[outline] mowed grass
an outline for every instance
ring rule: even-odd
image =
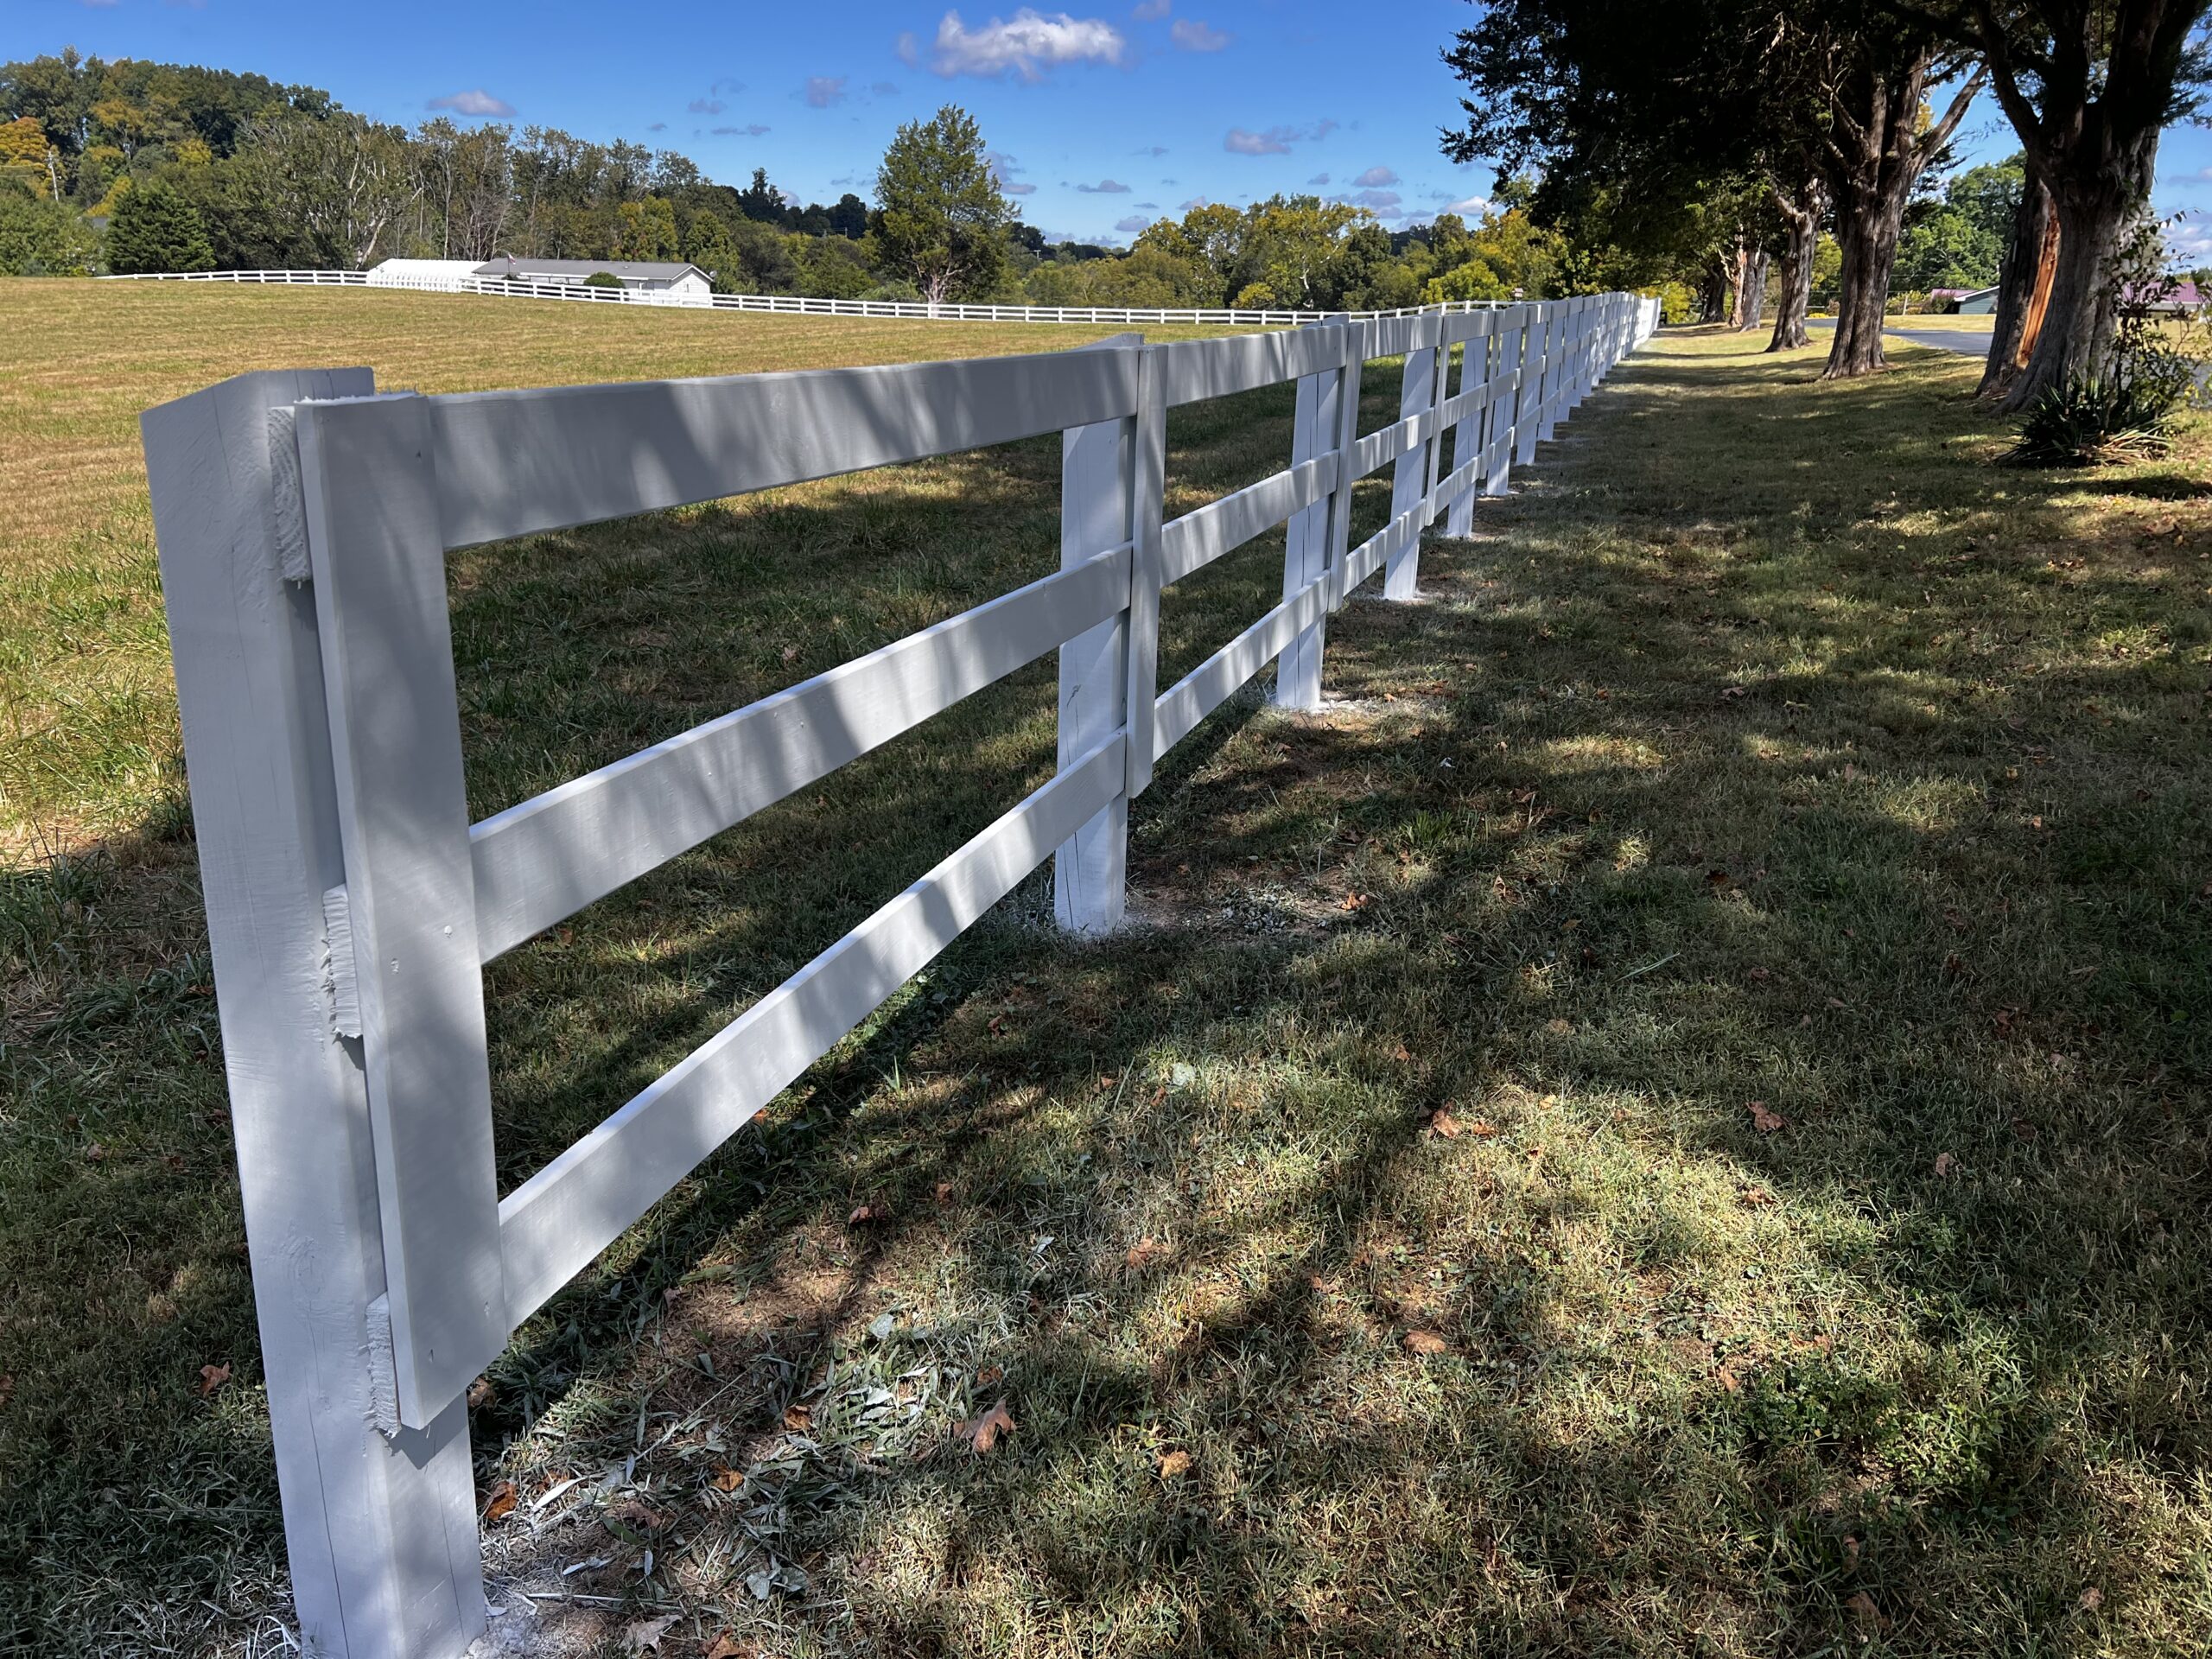
[[[524,1651],[619,1652],[631,1622],[673,1616],[662,1652],[824,1653],[2184,1654],[2212,1618],[2205,1122],[2212,995],[2212,444],[2198,431],[2158,466],[2050,476],[1994,467],[2006,436],[1967,401],[1979,365],[1906,345],[1878,381],[1817,385],[1821,351],[1765,358],[1757,340],[1690,334],[1623,367],[1465,543],[1432,544],[1419,607],[1357,601],[1331,625],[1326,711],[1293,718],[1240,700],[1179,749],[1135,813],[1132,928],[1090,947],[1055,938],[1033,880],[752,1126],[518,1337],[473,1412],[484,1494],[520,1500],[486,1531],[507,1641]],[[99,837],[10,878],[0,1224],[0,1633],[37,1652],[227,1651],[269,1642],[282,1564],[187,820],[163,784]],[[1045,442],[457,557],[452,591],[474,809],[497,806],[1052,568],[1057,450]],[[1050,771],[1052,681],[1041,664],[580,917],[488,974],[505,1173],[523,1175]],[[1281,465],[1287,400],[1273,392],[1177,419],[1171,512]],[[1278,537],[1168,596],[1166,675],[1196,660],[1280,591]],[[960,1429],[1001,1402],[1014,1429],[982,1456]],[[1370,372],[1368,427],[1395,404],[1388,369]]]

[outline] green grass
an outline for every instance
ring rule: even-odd
[[[616,1651],[628,1619],[674,1613],[674,1652],[887,1653],[2171,1654],[2193,1650],[2212,1612],[2206,1106],[2212,1000],[2212,445],[2196,429],[2158,466],[2047,476],[1993,466],[2006,435],[1968,402],[1978,365],[1906,345],[1876,381],[1816,385],[1822,349],[1769,359],[1761,339],[1694,334],[1624,366],[1466,542],[1430,547],[1421,606],[1357,601],[1332,624],[1323,714],[1288,718],[1242,699],[1177,750],[1135,814],[1130,931],[1084,949],[1053,937],[1034,880],[795,1088],[518,1337],[473,1414],[483,1487],[512,1480],[523,1506],[486,1532],[498,1592],[533,1651]],[[0,1057],[0,1634],[39,1653],[237,1649],[274,1608],[280,1551],[185,813],[157,791],[135,820],[7,878],[6,1051]],[[1058,525],[1053,447],[1034,444],[457,557],[452,593],[474,807],[486,811],[1050,569]],[[1040,666],[613,898],[488,973],[505,1173],[525,1173],[1046,772],[1052,689]],[[1268,392],[1176,422],[1171,512],[1281,464],[1287,400]],[[1168,596],[1165,680],[1279,592],[1279,537]],[[957,1430],[1001,1398],[1018,1427],[987,1458]],[[1389,372],[1370,376],[1368,427],[1395,402]]]

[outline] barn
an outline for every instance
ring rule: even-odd
[[[586,283],[594,276],[603,274],[616,277],[629,297],[651,302],[703,305],[711,302],[711,280],[696,266],[685,263],[563,259],[502,255],[474,268],[477,279],[537,284],[575,286]]]

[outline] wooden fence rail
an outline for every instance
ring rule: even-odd
[[[574,283],[531,283],[458,276],[390,274],[359,270],[267,270],[125,274],[100,280],[238,283],[254,285],[374,288],[606,304],[632,304],[677,309],[722,309],[778,314],[917,320],[1079,324],[1222,326],[1286,328],[1338,317],[1406,317],[1437,312],[1498,309],[1510,302],[1474,301],[1374,312],[1333,312],[1291,308],[1166,308],[1008,305],[831,299],[798,296],[698,295]]]
[[[1655,302],[1616,294],[1503,308],[1327,321],[1294,332],[1148,346],[1129,335],[1069,353],[887,367],[457,396],[378,395],[367,369],[249,373],[147,412],[143,425],[197,830],[295,1597],[308,1653],[358,1656],[458,1654],[486,1622],[464,1393],[517,1327],[732,1134],[1049,857],[1058,922],[1077,935],[1109,932],[1122,918],[1128,809],[1162,754],[1272,661],[1280,705],[1319,704],[1326,618],[1379,570],[1386,599],[1414,596],[1421,533],[1440,517],[1455,530],[1656,321]],[[471,824],[467,815],[444,558],[454,549],[1057,431],[1063,440],[1063,567],[1056,574]],[[1059,763],[1053,777],[512,1192],[496,1189],[481,968],[496,956],[1019,668],[1059,653]],[[1286,380],[1296,383],[1293,449],[1284,470],[1172,522],[1162,516],[1166,410]],[[1164,691],[1155,671],[1162,589],[1280,524],[1288,524],[1282,601]],[[1365,437],[1356,428],[1363,365],[1405,358],[1400,419]],[[1350,545],[1353,485],[1390,466],[1391,517],[1372,537]]]

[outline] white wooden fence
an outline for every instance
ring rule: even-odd
[[[1655,302],[1611,294],[1502,310],[1333,322],[1290,332],[909,365],[453,396],[377,395],[367,369],[248,373],[146,413],[143,433],[197,830],[294,1591],[308,1652],[353,1656],[456,1654],[486,1623],[464,1393],[519,1325],[712,1151],[1049,856],[1058,920],[1075,934],[1105,933],[1122,917],[1128,814],[1161,754],[1272,661],[1278,704],[1318,705],[1325,618],[1378,569],[1388,600],[1414,597],[1421,535],[1440,515],[1455,534],[1610,367],[1656,327]],[[450,550],[1055,432],[1064,435],[1062,569],[1056,574],[474,823],[467,820],[444,560]],[[1026,664],[1058,650],[1061,711],[1057,774],[514,1190],[496,1190],[481,968],[498,955]],[[1182,518],[1162,517],[1167,410],[1294,379],[1294,444],[1286,468]],[[1271,528],[1288,524],[1282,601],[1164,692],[1154,666],[1162,590]],[[1401,419],[1363,437],[1356,418],[1364,363],[1405,357]],[[1391,465],[1391,516],[1376,534],[1350,545],[1353,484]]]
[[[802,315],[920,320],[1014,322],[1240,326],[1274,327],[1296,327],[1339,317],[1373,319],[1503,308],[1503,302],[1454,302],[1435,306],[1368,312],[1332,312],[1292,309],[1017,306],[828,299],[794,296],[688,295],[575,283],[532,283],[442,276],[380,275],[377,271],[280,270],[130,274],[102,280],[388,288],[505,297]]]

